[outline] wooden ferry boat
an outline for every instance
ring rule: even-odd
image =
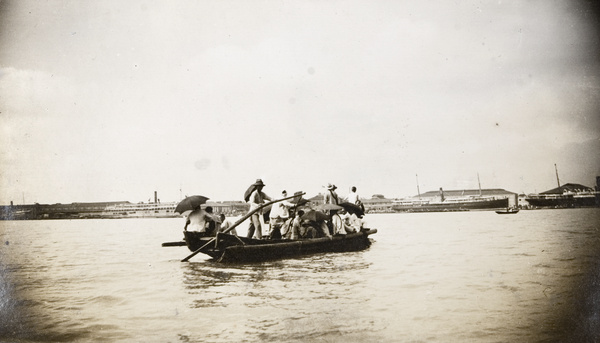
[[[303,192],[298,192],[293,196],[273,200],[259,206],[240,218],[231,226],[223,232],[218,232],[216,236],[208,235],[204,232],[184,231],[184,241],[163,243],[162,246],[187,246],[192,253],[181,261],[185,263],[198,253],[202,253],[211,257],[218,262],[230,263],[257,262],[327,252],[346,252],[363,250],[370,246],[371,242],[369,235],[374,234],[378,230],[364,228],[355,233],[330,237],[295,240],[287,239],[254,239],[227,234],[253,214],[268,206],[280,201],[294,199],[296,203],[300,203]],[[177,205],[175,212],[181,213],[187,209],[194,208],[208,198],[200,196],[193,196],[185,199]]]
[[[185,242],[191,252],[198,252],[208,255],[218,262],[229,263],[256,262],[294,257],[304,255],[327,252],[346,252],[363,250],[370,246],[371,242],[369,235],[376,233],[377,229],[362,229],[361,232],[338,236],[300,240],[280,239],[254,239],[221,233],[216,236],[208,237],[203,233],[191,231],[184,231]]]

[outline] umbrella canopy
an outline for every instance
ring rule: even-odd
[[[338,210],[343,209],[343,207],[335,204],[327,203],[329,204],[323,204],[318,206],[319,209],[324,211],[333,210]]]
[[[265,186],[261,179],[257,179],[255,183],[249,186],[247,190],[244,193],[244,199],[247,203],[249,200],[250,196],[254,190],[256,190],[258,186]]]
[[[297,201],[292,202],[296,205],[293,207],[299,207],[304,206],[309,203],[309,200],[305,199],[301,198],[303,199],[301,199],[296,202]]]
[[[305,220],[314,221],[320,221],[327,220],[330,218],[326,214],[320,211],[312,210],[309,211],[302,215],[301,219]]]
[[[288,201],[295,205],[294,206],[294,207],[298,207],[303,206],[309,202],[308,200],[303,198],[302,196],[303,192],[302,191],[298,191],[294,193],[294,196],[296,196]]]
[[[177,213],[182,214],[187,211],[192,211],[194,210],[201,205],[206,203],[206,202],[209,198],[199,195],[194,195],[185,198],[176,206],[175,211]]]
[[[244,199],[246,202],[249,201],[250,196],[253,191],[256,190],[256,186],[254,184],[250,186],[249,187],[244,193]]]
[[[348,202],[344,202],[340,204],[338,204],[342,207],[348,212],[357,216],[360,217],[364,216],[364,210],[359,206]]]

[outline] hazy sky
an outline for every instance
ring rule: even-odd
[[[354,184],[363,196],[403,197],[417,194],[417,173],[421,192],[438,189],[476,189],[478,173],[482,187],[529,193],[556,187],[555,162],[562,181],[593,186],[600,171],[600,38],[596,15],[584,2],[568,1],[159,1],[0,1],[0,204],[101,201],[147,201],[157,191],[162,201],[180,200],[180,195],[202,194],[214,200],[241,200],[244,190],[258,178],[264,179],[266,193],[275,196],[283,189],[316,195],[328,181],[337,184],[342,195]]]

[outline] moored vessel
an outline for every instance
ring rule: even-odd
[[[529,204],[531,206],[535,208],[567,208],[590,207],[596,207],[600,206],[600,176],[596,176],[596,189],[579,184],[568,183],[561,186],[557,167],[555,163],[555,168],[557,183],[558,187],[544,192],[533,194],[529,194],[525,199]]]
[[[515,193],[509,192],[503,189],[482,189],[478,173],[477,177],[479,186],[478,190],[457,190],[445,191],[440,187],[439,192],[431,191],[421,195],[417,174],[417,186],[418,196],[395,201],[391,209],[397,212],[448,212],[459,211],[482,210],[491,210],[509,207],[509,197],[515,197]]]
[[[471,198],[444,199],[444,201],[414,200],[401,200],[396,202],[392,207],[396,212],[440,212],[459,211],[482,210],[489,210],[508,207],[509,202],[508,198],[482,197],[475,197]]]
[[[397,212],[442,212],[459,211],[482,210],[491,210],[509,207],[509,197],[514,194],[501,189],[487,190],[476,190],[449,191],[445,192],[441,187],[437,196],[434,192],[429,192],[414,198],[404,199],[395,201],[392,209]]]
[[[532,206],[538,208],[566,208],[589,207],[594,207],[599,205],[598,200],[600,197],[600,192],[596,191],[589,187],[578,184],[573,184],[569,183],[562,186],[537,194],[530,194],[524,199]]]
[[[175,212],[176,202],[160,203],[157,202],[153,203],[124,203],[107,206],[102,213],[102,217],[107,218],[166,218],[179,217],[179,215]]]

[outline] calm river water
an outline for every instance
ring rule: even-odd
[[[526,210],[514,215],[498,215],[493,212],[473,212],[406,214],[372,214],[367,216],[369,226],[379,230],[371,247],[362,252],[317,255],[296,259],[244,265],[219,265],[198,254],[188,264],[179,261],[190,253],[185,247],[161,247],[162,242],[181,240],[183,219],[152,219],[9,221],[0,222],[0,341],[21,342],[439,342],[600,342],[600,209]]]

